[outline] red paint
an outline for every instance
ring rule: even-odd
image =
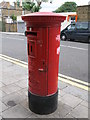
[[[60,32],[61,22],[63,22],[64,21],[66,17],[59,15],[61,14],[51,13],[31,13],[33,14],[29,14],[21,17],[26,22],[27,26],[27,30],[26,32],[27,36],[28,52],[28,62],[29,80],[29,91],[33,93],[34,94],[42,96],[47,96],[56,93],[56,92],[58,88],[58,70],[59,60],[59,56],[60,48],[59,50],[60,44]]]

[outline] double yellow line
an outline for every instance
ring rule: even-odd
[[[4,60],[12,63],[18,65],[22,67],[28,68],[27,62],[21,61],[17,59],[4,55],[0,54],[0,58]]]
[[[75,86],[79,88],[83,89],[87,91],[90,91],[90,83],[82,81],[83,80],[80,80],[67,76],[60,74],[58,74],[58,79],[63,82],[67,83],[73,86]],[[0,59],[3,59],[4,60],[12,63],[20,66],[26,68],[28,68],[28,66],[27,62],[21,61],[17,59],[4,55],[0,54]]]

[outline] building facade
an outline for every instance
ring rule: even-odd
[[[78,21],[80,21],[85,22],[90,21],[90,5],[86,5],[82,6],[77,6],[77,11]]]
[[[2,26],[0,29],[0,31],[4,31],[11,32],[12,31],[17,32],[17,28],[16,30],[17,26],[17,20],[13,21],[12,16],[13,15],[17,17],[18,16],[19,16],[30,13],[30,11],[26,11],[26,9],[24,12],[21,5],[19,6],[18,7],[16,2],[14,2],[14,6],[13,6],[9,4],[11,3],[7,2],[4,1],[0,3],[0,23]],[[12,25],[13,24],[15,25]],[[4,29],[1,29],[2,28]]]

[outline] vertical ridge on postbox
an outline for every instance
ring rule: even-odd
[[[58,41],[57,38],[58,34],[60,36],[60,28],[58,27],[50,27],[49,30],[49,41],[48,39],[49,43],[49,51],[48,49],[49,53],[48,70],[48,94],[53,94],[57,92],[58,84],[58,73],[59,59],[59,54],[57,54],[57,50],[59,46],[60,48],[60,37],[59,37]]]

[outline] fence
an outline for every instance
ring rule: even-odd
[[[6,31],[7,32],[17,32],[17,23],[5,23]]]

